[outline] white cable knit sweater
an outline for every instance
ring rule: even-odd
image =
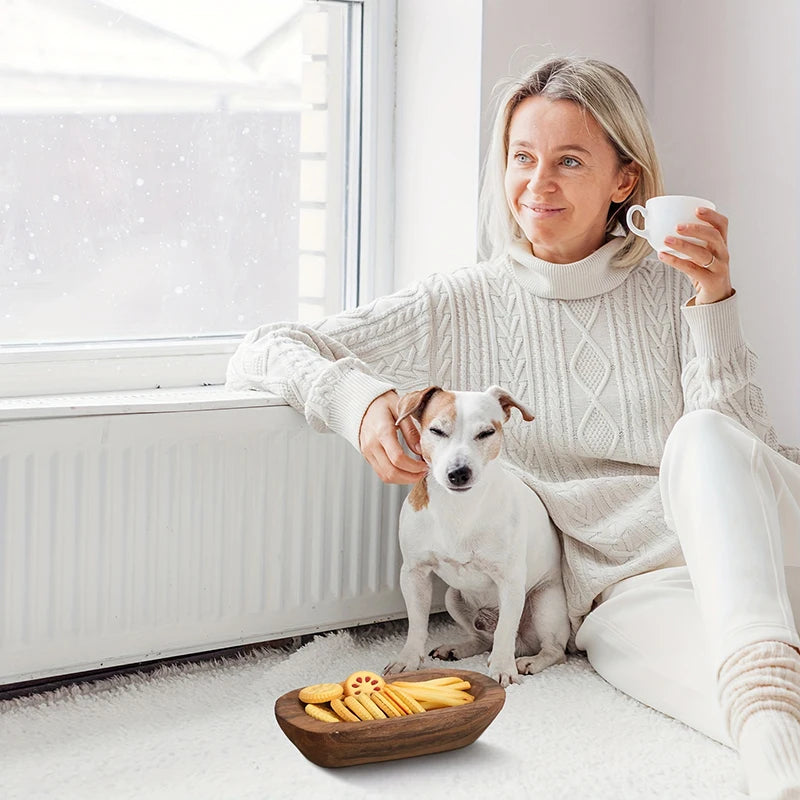
[[[273,391],[304,414],[314,429],[335,431],[357,447],[360,422],[371,400],[393,387],[401,393],[434,384],[456,390],[481,390],[496,383],[532,407],[536,420],[526,424],[515,414],[505,427],[504,459],[543,500],[563,539],[563,570],[573,631],[577,628],[598,594],[620,579],[665,565],[680,554],[679,543],[664,521],[657,475],[666,438],[679,416],[698,408],[714,408],[733,417],[792,460],[800,463],[800,451],[779,445],[766,414],[761,391],[751,382],[756,359],[744,342],[735,297],[710,305],[686,307],[692,285],[683,275],[651,256],[632,268],[612,267],[609,262],[623,240],[614,238],[586,259],[572,264],[552,264],[536,258],[522,245],[514,245],[507,258],[428,278],[409,289],[311,325],[278,323],[249,332],[228,365],[228,387]]]

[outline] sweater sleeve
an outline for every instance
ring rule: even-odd
[[[277,323],[257,328],[246,335],[229,362],[225,386],[232,389],[251,389],[275,393],[303,414],[312,427],[319,431],[332,431],[343,436],[357,449],[361,419],[372,400],[391,389],[405,390],[425,386],[432,372],[432,338],[440,326],[436,311],[436,276],[416,286],[313,324]]]
[[[736,294],[717,303],[688,307],[685,302],[681,308],[682,376],[685,412],[701,409],[717,410],[738,421],[774,449],[796,463],[800,463],[800,449],[780,444],[768,415],[762,391],[754,381],[757,358],[744,339]]]

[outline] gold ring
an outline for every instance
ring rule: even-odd
[[[700,265],[704,268],[708,268],[713,264],[715,260],[715,257],[712,253],[712,257],[708,264]]]

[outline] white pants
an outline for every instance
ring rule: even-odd
[[[579,630],[576,641],[598,673],[623,692],[699,730],[718,741],[731,745],[717,701],[716,676],[723,661],[741,647],[758,641],[779,640],[800,648],[793,609],[800,615],[800,467],[777,453],[737,422],[717,412],[702,409],[679,419],[668,439],[659,474],[666,520],[679,537],[686,563],[630,577],[604,591]]]

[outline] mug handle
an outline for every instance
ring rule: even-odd
[[[640,205],[633,205],[628,210],[626,216],[626,223],[629,229],[634,233],[644,238],[648,239],[648,234],[646,226],[646,209]],[[639,211],[645,221],[645,228],[638,228],[633,222],[633,213]]]

